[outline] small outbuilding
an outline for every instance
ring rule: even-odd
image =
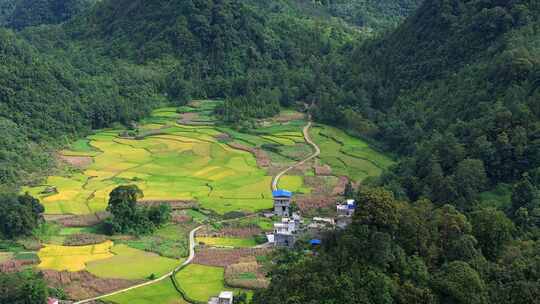
[[[233,300],[234,300],[233,296],[233,292],[229,291],[221,291],[218,297],[212,297],[208,302],[208,304],[233,304]]]
[[[336,226],[339,228],[343,229],[345,228],[352,223],[352,218],[356,209],[356,204],[355,200],[349,199],[343,204],[337,204],[336,209],[337,213],[336,220]]]
[[[322,244],[322,241],[318,239],[314,239],[310,240],[310,245],[314,247],[319,246]]]

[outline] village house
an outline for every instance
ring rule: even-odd
[[[339,228],[343,229],[345,228],[352,223],[352,218],[356,209],[356,203],[354,200],[350,199],[343,204],[337,204],[336,208],[337,213],[336,218],[336,226]]]
[[[310,234],[314,236],[319,236],[322,232],[326,231],[335,229],[335,222],[333,218],[314,217],[311,222],[307,227],[309,235]]]
[[[208,302],[208,304],[233,304],[233,292],[229,291],[222,291],[219,295],[218,297],[212,297]]]
[[[299,218],[297,223],[294,219],[284,218],[280,223],[274,223],[274,236],[273,234],[274,245],[278,247],[293,247],[296,240],[296,236],[295,234],[299,224]]]
[[[276,190],[272,192],[272,193],[274,204],[274,215],[282,217],[290,217],[291,215],[291,208],[292,192],[285,190]]]

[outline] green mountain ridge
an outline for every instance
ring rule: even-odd
[[[193,98],[217,98],[225,101],[216,111],[223,121],[247,130],[254,125],[254,119],[270,117],[284,107],[303,107],[309,103],[314,120],[341,127],[351,134],[361,136],[400,156],[398,163],[376,180],[366,180],[355,197],[360,204],[349,229],[322,235],[323,246],[306,255],[307,246],[276,255],[269,289],[255,292],[254,303],[346,303],[507,304],[536,303],[539,298],[540,177],[540,6],[536,0],[433,0],[417,1],[309,1],[211,0],[115,1],[105,0],[75,14],[39,13],[22,18],[16,32],[0,28],[0,133],[0,183],[5,191],[40,180],[40,173],[53,167],[50,153],[80,136],[119,123],[128,126],[162,104],[183,105]],[[3,2],[1,19],[11,22],[18,6]],[[494,188],[502,189],[503,201],[495,203],[481,199],[497,195],[479,195]],[[358,28],[374,28],[375,34],[367,34]],[[402,22],[417,4],[418,10]]]
[[[321,102],[315,113],[320,119],[340,123],[335,119],[354,109],[359,120],[375,122],[359,131],[384,141],[390,149],[412,157],[404,160],[386,183],[400,185],[395,191],[415,199],[424,196],[441,202],[462,201],[461,206],[473,198],[461,192],[462,184],[455,181],[459,163],[467,159],[479,159],[480,175],[484,170],[491,184],[517,181],[525,171],[538,167],[538,123],[539,115],[537,101],[539,97],[538,80],[540,52],[538,48],[539,26],[537,5],[529,1],[513,1],[499,7],[495,2],[434,0],[424,2],[420,10],[394,32],[359,47],[355,50],[351,61],[343,67],[340,82],[344,89],[336,92],[339,97],[327,104]]]

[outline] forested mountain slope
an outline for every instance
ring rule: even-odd
[[[49,165],[48,156],[43,154],[45,146],[53,144],[65,144],[70,138],[84,134],[94,128],[104,127],[114,122],[129,122],[145,115],[160,102],[150,73],[142,73],[143,69],[118,63],[112,70],[109,60],[106,64],[96,58],[87,58],[85,63],[75,67],[67,60],[60,61],[40,53],[31,45],[8,30],[0,29],[0,54],[2,61],[0,68],[0,118],[2,122],[2,141],[0,157],[0,184],[11,184],[22,179],[28,181],[32,172],[38,172]]]
[[[320,98],[314,111],[316,119],[342,125],[350,131],[379,139],[404,156],[398,165],[380,180],[372,183],[386,188],[374,188],[364,185],[356,197],[359,204],[352,225],[344,232],[332,232],[322,241],[325,245],[311,257],[299,252],[283,254],[277,259],[270,288],[255,295],[255,303],[406,303],[479,304],[538,303],[540,289],[538,267],[540,224],[540,70],[540,4],[536,1],[494,1],[426,0],[417,12],[395,31],[357,47],[348,61],[340,67],[334,65],[324,67],[339,85],[335,88],[329,80],[323,84],[336,98]],[[500,183],[510,183],[510,193],[499,202],[496,194],[481,200],[478,194]]]
[[[325,6],[332,15],[342,18],[346,21],[361,27],[366,27],[377,30],[383,28],[387,29],[398,23],[404,18],[413,13],[423,0],[321,0],[321,4]]]
[[[414,156],[403,162],[389,182],[401,185],[397,191],[414,199],[424,195],[440,202],[457,202],[463,209],[475,197],[470,194],[480,191],[490,184],[517,181],[524,172],[540,166],[539,117],[538,101],[540,97],[539,82],[540,69],[539,8],[536,1],[466,1],[432,0],[425,2],[418,12],[394,32],[360,47],[354,52],[350,64],[343,67],[343,89],[337,102],[341,108],[336,106],[336,101],[320,102],[318,118],[336,123],[347,109],[355,110],[360,120],[376,122],[358,131],[385,141],[392,150]],[[470,184],[470,180],[461,180],[460,175],[480,177],[486,175],[489,183]],[[475,162],[474,166],[461,164],[461,168],[468,167],[470,172],[458,172],[462,161]]]
[[[4,57],[0,115],[14,122],[23,134],[39,145],[65,143],[68,138],[119,122],[126,124],[139,118],[160,103],[181,104],[192,98],[249,96],[249,101],[227,115],[236,119],[245,115],[262,117],[276,114],[280,105],[290,105],[312,92],[317,80],[313,75],[313,69],[358,33],[336,23],[318,21],[294,14],[266,11],[240,1],[167,0],[163,1],[99,1],[89,10],[63,24],[28,28],[16,33],[3,30],[2,50]],[[7,153],[2,156],[3,171],[0,177],[2,183],[20,183],[35,164],[22,165],[22,159],[12,157],[12,145],[2,145],[1,149]],[[37,17],[29,20],[42,20]]]
[[[97,0],[2,0],[0,3],[0,25],[2,25],[19,30],[29,26],[35,26],[47,24],[56,24],[66,21],[88,9]]]
[[[4,25],[11,15],[15,6],[15,1],[17,0],[4,0],[0,1],[0,25]]]

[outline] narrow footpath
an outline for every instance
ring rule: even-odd
[[[82,304],[87,303],[122,293],[139,288],[153,284],[164,280],[172,276],[177,270],[186,265],[192,262],[195,257],[195,245],[196,247],[195,238],[195,233],[204,226],[199,226],[190,231],[189,238],[189,255],[187,259],[180,265],[170,272],[154,280],[149,281],[136,285],[127,288],[102,295],[92,298],[76,302],[73,304]]]
[[[280,178],[286,174],[286,173],[295,168],[302,165],[307,162],[319,156],[321,151],[317,144],[316,144],[312,140],[309,135],[309,131],[312,125],[312,121],[309,121],[307,125],[303,128],[303,133],[305,141],[314,148],[314,153],[305,159],[285,169],[277,174],[274,178],[272,182],[272,190],[277,190]]]
[[[195,249],[196,245],[195,240],[195,233],[205,225],[201,225],[190,231],[189,238],[189,256],[183,263],[170,272],[154,280],[149,281],[123,289],[115,291],[110,293],[87,299],[76,302],[73,304],[83,304],[91,302],[111,296],[123,293],[159,282],[169,278],[182,267],[191,263],[195,257]],[[319,156],[321,151],[319,147],[313,142],[309,135],[309,131],[312,125],[310,120],[307,125],[303,129],[303,135],[306,142],[314,148],[314,153],[303,160],[287,168],[277,174],[272,181],[272,190],[277,190],[280,178],[293,169]]]

